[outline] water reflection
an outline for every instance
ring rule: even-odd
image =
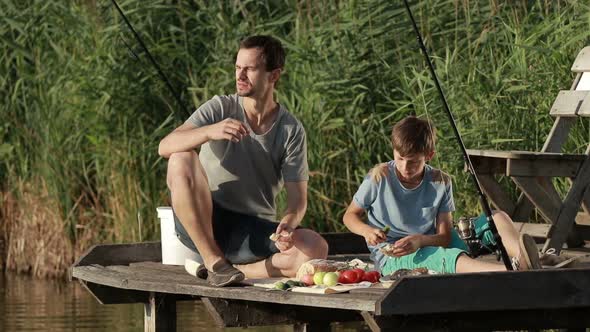
[[[0,331],[143,331],[143,304],[135,304],[101,305],[84,289],[76,282],[67,282],[52,280],[40,280],[26,276],[9,273],[4,274],[0,273]],[[242,327],[225,329],[217,328],[200,301],[194,302],[180,302],[177,306],[177,325],[178,331],[243,331]],[[342,332],[347,331],[368,330],[365,325],[359,323],[333,324],[333,330]],[[293,331],[291,326],[252,327],[247,330],[256,332],[269,331]]]

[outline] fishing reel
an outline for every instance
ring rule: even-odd
[[[476,218],[472,218],[460,217],[457,223],[457,231],[460,238],[464,241],[468,248],[470,256],[474,258],[484,253],[489,252],[489,248],[483,245],[482,240],[477,237],[475,229],[475,223]]]

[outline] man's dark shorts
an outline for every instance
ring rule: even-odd
[[[254,216],[234,212],[221,207],[214,202],[213,205],[213,230],[215,239],[226,259],[233,264],[244,264],[251,263],[262,260],[271,256],[279,251],[274,242],[269,239],[270,235],[276,231],[278,223]],[[188,235],[185,229],[175,215],[175,227],[178,238],[183,244],[198,254],[198,250]],[[197,259],[200,263],[204,263],[200,255]]]

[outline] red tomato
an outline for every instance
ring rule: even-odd
[[[354,271],[357,275],[357,281],[355,282],[359,282],[363,280],[365,273],[364,269],[356,268],[351,271]]]
[[[359,280],[357,272],[353,270],[345,270],[347,271],[343,271],[340,275],[342,279],[342,281],[339,280],[339,282],[346,284],[355,283],[359,282],[361,280]]]
[[[339,271],[339,274],[338,283],[344,284],[347,283],[345,278],[344,277],[344,273],[342,273],[346,271]]]
[[[380,282],[379,281],[379,280],[381,276],[380,272],[376,271],[367,271],[369,272],[365,272],[364,276],[363,281],[368,281],[372,283]]]

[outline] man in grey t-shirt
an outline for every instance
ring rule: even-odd
[[[180,240],[200,254],[202,266],[196,274],[216,286],[223,286],[243,280],[245,276],[251,278],[294,276],[302,263],[315,258],[325,258],[328,250],[327,244],[320,235],[310,230],[297,228],[306,212],[308,171],[305,131],[300,122],[272,97],[284,65],[285,53],[279,41],[269,36],[253,36],[242,40],[236,57],[235,70],[237,95],[216,96],[197,109],[185,123],[177,128],[160,142],[158,154],[169,159],[167,181],[171,194],[172,206],[177,217],[176,226]],[[287,207],[279,223],[274,222],[276,217],[275,198],[284,185],[287,195]],[[277,242],[270,241],[271,234]],[[200,148],[199,155],[193,151]]]

